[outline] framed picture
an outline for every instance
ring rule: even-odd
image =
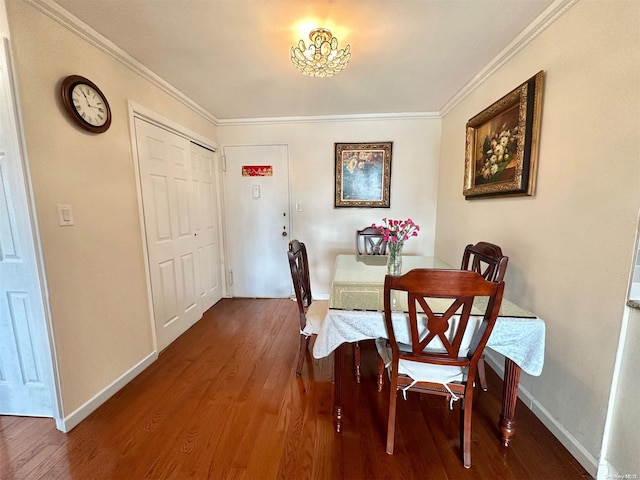
[[[466,199],[504,195],[534,195],[540,131],[544,72],[540,72],[469,120],[466,125],[466,147],[463,194]]]
[[[380,143],[335,143],[335,207],[367,207],[390,208],[390,185],[392,150],[392,142],[382,142]]]

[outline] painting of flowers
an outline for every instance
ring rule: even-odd
[[[357,143],[353,144],[335,143],[336,178],[335,207],[383,207],[388,208],[390,204],[389,193],[390,183],[392,142],[385,142],[381,143]]]
[[[477,147],[475,161],[475,181],[476,185],[498,182],[512,181],[515,177],[515,169],[518,159],[517,152],[518,138],[518,110],[515,106],[476,130],[476,142]]]
[[[463,192],[466,199],[503,195],[534,195],[541,118],[543,75],[541,71],[467,122],[465,173]]]

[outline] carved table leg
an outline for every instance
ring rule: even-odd
[[[502,434],[502,442],[505,447],[508,446],[511,438],[515,432],[515,422],[514,418],[517,401],[518,388],[521,371],[520,367],[507,357],[505,357],[505,367],[503,385],[503,390],[502,409],[500,419],[500,427]]]
[[[338,433],[342,431],[343,403],[342,396],[343,370],[344,372],[345,352],[346,346],[343,342],[334,352],[334,409],[335,429]]]

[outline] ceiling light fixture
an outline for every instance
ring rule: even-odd
[[[351,57],[349,44],[343,49],[338,50],[338,42],[337,38],[333,37],[330,31],[324,28],[316,28],[310,32],[309,37],[312,42],[307,49],[303,40],[300,40],[297,46],[291,48],[291,60],[294,66],[303,74],[314,77],[331,77],[345,68],[349,62]]]

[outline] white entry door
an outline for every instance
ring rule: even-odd
[[[53,399],[54,390],[50,348],[36,258],[25,179],[17,141],[16,128],[12,118],[13,106],[5,52],[2,46],[0,65],[0,313],[0,414],[54,417]]]
[[[159,350],[163,349],[202,317],[203,311],[221,298],[221,273],[219,268],[217,207],[213,156],[203,152],[204,148],[193,148],[189,140],[174,133],[137,118],[135,122],[144,216],[157,342]]]
[[[224,146],[223,153],[225,160],[224,180],[226,233],[230,289],[234,297],[285,298],[291,295],[291,278],[286,254],[290,237],[288,155],[287,145],[268,145],[264,146]]]

